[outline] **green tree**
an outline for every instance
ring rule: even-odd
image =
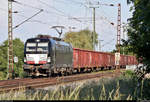
[[[128,0],[128,3],[133,3],[133,7],[130,9],[133,10],[133,17],[129,19],[128,35],[128,39],[129,38],[127,42],[130,47],[130,50],[134,52],[137,56],[139,58],[141,58],[143,63],[147,65],[147,72],[150,72],[150,56],[149,58],[150,54],[150,0]]]
[[[17,38],[13,40],[13,46],[14,44],[13,49],[14,56],[18,57],[18,63],[14,63],[14,73],[16,77],[21,77],[23,73],[22,64],[23,66],[24,51],[24,43],[19,39]],[[7,60],[8,54],[7,56],[8,44],[8,40],[4,41],[0,46],[0,79],[3,79],[7,77],[7,70],[8,72],[7,66],[8,58]]]
[[[129,46],[120,45],[120,54],[129,55],[133,55],[133,52],[129,52],[128,48],[129,50]],[[113,53],[119,52],[115,49],[110,52]]]
[[[86,29],[84,30],[82,30],[78,32],[69,32],[65,34],[64,39],[65,41],[70,43],[74,46],[72,47],[85,49],[92,50],[93,50],[92,37],[92,32],[90,30]],[[98,39],[97,41],[98,37],[98,34],[95,34],[94,37],[95,39],[94,40],[96,45],[98,43]]]

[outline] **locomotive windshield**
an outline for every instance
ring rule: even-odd
[[[29,52],[35,52],[36,50],[36,43],[27,43],[26,47],[26,51]]]
[[[37,52],[47,52],[48,50],[48,43],[38,43],[37,50]]]
[[[26,45],[26,52],[30,52],[34,53],[38,52],[36,53],[44,53],[48,52],[48,42],[42,42],[34,43],[28,42]]]

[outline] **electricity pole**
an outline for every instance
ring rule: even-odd
[[[118,4],[118,20],[117,24],[118,22],[117,27],[117,50],[118,58],[118,62],[116,67],[118,68],[116,69],[120,69],[120,43],[121,29],[121,4]]]
[[[93,7],[93,50],[95,50],[95,42],[94,37],[95,39],[94,35],[95,37],[95,7]]]
[[[93,8],[93,28],[92,37],[92,41],[93,45],[92,43],[93,47],[93,50],[95,50],[95,39],[94,41],[96,32],[95,27],[95,9],[100,7],[91,7],[89,8]]]
[[[19,13],[17,12],[12,12],[12,2],[17,2],[14,0],[8,0],[8,67],[7,65],[8,69],[8,74],[7,78],[12,79],[14,78],[14,64],[13,49],[13,29],[17,28],[18,27],[32,18],[43,11],[43,9],[42,9],[38,12],[26,20],[17,25],[18,26],[12,27],[13,26],[12,21],[12,13]]]
[[[117,31],[117,49],[120,54],[120,43],[121,29],[121,4],[118,4],[118,18]]]
[[[99,51],[102,51],[102,47],[101,42],[104,40],[99,40]]]
[[[102,4],[98,2],[96,3],[98,4],[94,4],[96,5],[89,8],[93,8],[93,29],[92,38],[93,46],[93,50],[95,50],[95,39],[94,41],[96,33],[95,28],[95,9],[100,7],[99,6],[99,5],[110,6],[115,6],[112,4]],[[89,4],[91,4],[90,1]]]
[[[12,23],[12,2],[16,2],[13,0],[8,0],[8,67],[9,71],[8,72],[8,78],[12,79],[13,78],[14,70],[13,55],[13,38]]]

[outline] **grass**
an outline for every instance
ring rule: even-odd
[[[136,77],[132,71],[126,71],[124,75],[122,75],[118,78],[114,79],[110,78],[111,79],[106,78],[99,80],[89,80],[85,82],[81,82],[79,83],[73,84],[70,86],[65,86],[63,85],[55,87],[56,88],[52,90],[52,89],[45,90],[41,89],[37,90],[28,90],[20,89],[20,91],[15,92],[11,91],[10,93],[4,93],[0,95],[0,100],[145,100],[145,99],[149,100],[150,98],[150,93],[149,88],[150,84],[150,80],[146,79],[140,82],[139,83],[136,79]]]

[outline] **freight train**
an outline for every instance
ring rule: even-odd
[[[28,39],[27,40],[25,43],[24,52],[24,63],[23,68],[25,72],[26,72],[28,76],[49,76],[49,77],[53,75],[68,75],[74,73],[84,72],[89,71],[104,69],[109,69],[116,68],[115,61],[115,55],[111,53],[101,52],[86,50],[75,48],[73,48],[71,44],[65,42],[58,38],[47,36],[40,35],[36,37]],[[127,66],[125,65],[134,65],[138,63],[135,56],[120,55],[120,67],[123,68]]]

